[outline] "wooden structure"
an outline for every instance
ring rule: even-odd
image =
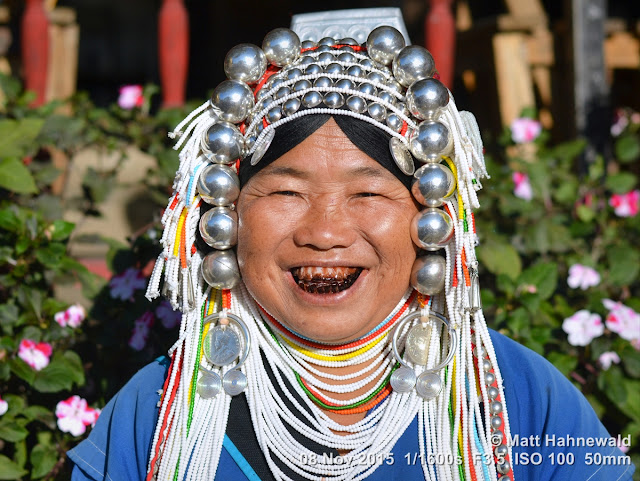
[[[175,107],[183,105],[185,101],[185,95],[188,65],[189,33],[188,15],[182,0],[164,0],[159,15],[159,33],[158,44],[160,73],[163,103],[163,107]]]

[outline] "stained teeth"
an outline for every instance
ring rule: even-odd
[[[298,286],[307,292],[319,294],[337,293],[347,289],[356,281],[362,271],[362,268],[348,267],[324,267],[306,266],[292,269],[291,271]]]

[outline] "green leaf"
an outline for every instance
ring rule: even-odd
[[[584,205],[577,205],[576,212],[579,219],[584,222],[590,222],[594,219],[596,214],[593,209]]]
[[[56,353],[47,367],[37,373],[33,383],[33,387],[40,392],[58,392],[64,390],[70,390],[74,383],[80,385],[84,383],[84,373],[81,360],[77,354],[72,351],[67,351],[62,355]]]
[[[536,286],[536,293],[542,299],[548,299],[554,293],[557,286],[558,272],[558,267],[556,263],[548,262],[550,263],[540,263],[525,270],[521,275],[519,279],[519,284],[524,286],[531,285]]]
[[[68,222],[61,220],[55,220],[52,225],[51,240],[56,241],[60,241],[68,238],[72,231],[75,226],[75,223]]]
[[[10,442],[17,442],[22,440],[26,438],[29,433],[27,429],[14,421],[8,420],[6,421],[0,418],[0,439]]]
[[[634,282],[637,278],[640,271],[640,253],[635,249],[627,245],[621,246],[613,246],[607,250],[607,258],[609,265],[609,274],[611,282],[619,286],[625,286]]]
[[[35,118],[24,118],[20,120],[14,120],[8,119],[0,120],[0,155],[5,158],[10,157],[22,157],[31,151],[34,146],[34,141],[41,129],[45,119]]]
[[[30,460],[33,467],[31,475],[32,475],[32,479],[38,479],[43,477],[51,472],[57,462],[58,456],[56,449],[50,445],[37,444],[33,449],[31,453]]]
[[[4,188],[11,191],[19,193],[36,193],[38,190],[32,175],[26,166],[16,158],[8,158],[0,159],[0,187]]]
[[[626,372],[633,378],[640,378],[640,352],[633,348],[628,344],[620,356]]]
[[[624,384],[624,376],[621,370],[618,366],[613,366],[601,373],[597,382],[598,386],[606,395],[610,400],[620,407],[626,403],[627,397],[627,391]]]
[[[519,336],[528,328],[530,319],[529,315],[525,309],[520,307],[508,314],[507,320],[507,324],[509,328],[515,336]]]
[[[478,254],[481,261],[486,268],[495,275],[504,274],[515,280],[520,274],[522,267],[521,259],[514,247],[509,244],[489,241],[478,247]]]
[[[33,384],[36,374],[36,372],[21,359],[11,359],[10,362],[10,367],[12,372],[17,376],[25,381],[31,385]]]
[[[58,242],[52,242],[52,243],[36,252],[36,257],[40,263],[47,267],[54,269],[58,267],[63,257],[66,253],[66,246]]]
[[[637,178],[634,174],[627,172],[620,172],[618,173],[609,175],[606,180],[605,184],[606,188],[615,193],[619,194],[623,194],[628,192],[632,190],[635,186],[637,182]]]
[[[15,206],[4,207],[0,212],[0,228],[12,232],[17,232],[22,228],[22,224],[15,210],[16,210]]]
[[[623,135],[615,143],[615,155],[618,160],[623,163],[631,163],[640,157],[640,139],[635,135]]]
[[[24,417],[31,421],[34,420],[46,420],[52,417],[53,414],[51,410],[42,406],[34,405],[35,406],[30,406],[23,411]]]
[[[6,456],[0,454],[0,480],[15,480],[20,478],[28,473],[23,468]]]

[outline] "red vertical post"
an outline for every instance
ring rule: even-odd
[[[31,105],[38,106],[44,104],[47,78],[49,50],[49,35],[48,30],[49,22],[43,6],[43,0],[26,0],[26,6],[21,23],[21,50],[26,90],[34,91],[37,96]]]
[[[159,63],[163,102],[163,107],[176,107],[184,104],[188,63],[189,29],[188,15],[182,0],[164,0],[159,13]]]
[[[425,46],[432,54],[436,63],[436,67],[440,75],[440,79],[443,84],[450,88],[452,87],[455,61],[455,22],[452,10],[452,6],[453,0],[429,0],[430,7],[425,22]]]

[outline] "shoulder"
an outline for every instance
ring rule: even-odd
[[[498,363],[502,376],[514,455],[514,474],[519,481],[549,479],[601,479],[624,480],[631,479],[634,468],[611,440],[611,436],[601,423],[587,400],[577,388],[545,358],[505,336],[494,331],[490,331]],[[613,455],[619,462],[614,465],[598,465],[597,459],[612,459]]]
[[[144,479],[152,439],[158,414],[158,402],[170,361],[166,356],[157,359],[136,373],[129,381],[109,402],[102,411],[98,420],[89,437],[67,453],[70,460],[74,463],[73,480]]]

